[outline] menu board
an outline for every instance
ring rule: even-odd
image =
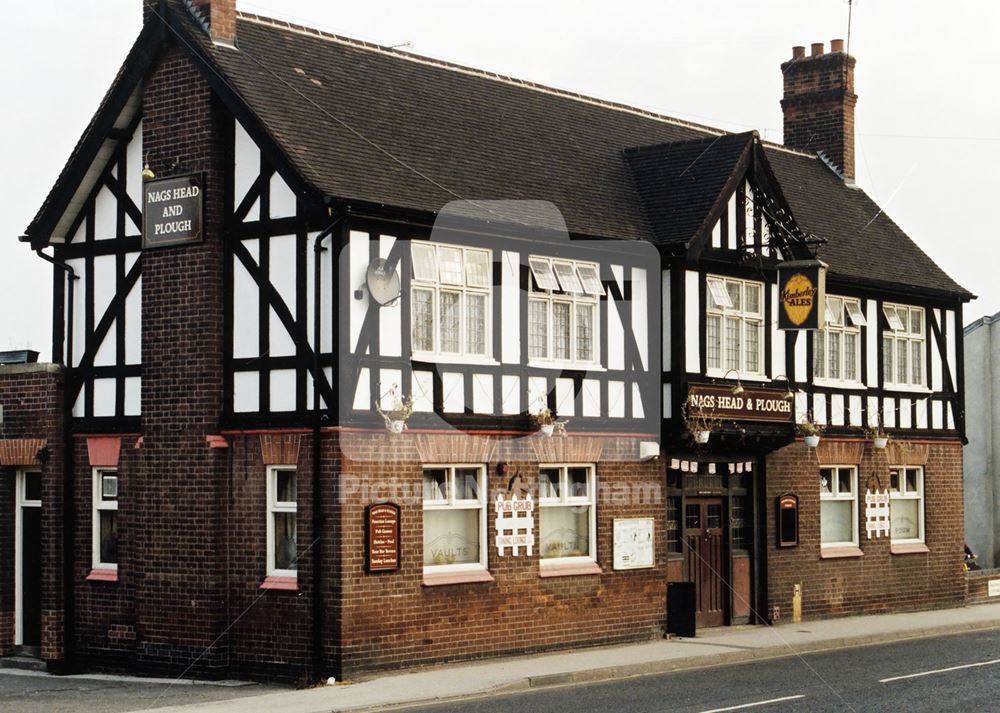
[[[653,539],[654,523],[654,518],[614,519],[614,538],[613,569],[618,570],[649,568],[654,567],[654,543]]]
[[[398,570],[400,565],[400,539],[399,535],[400,511],[399,506],[391,503],[370,504],[366,509],[366,563],[368,572],[381,572]]]

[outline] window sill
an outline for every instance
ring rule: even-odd
[[[867,390],[868,388],[865,384],[859,381],[853,381],[841,380],[818,377],[814,377],[813,382],[815,386],[844,389],[845,390]]]
[[[86,581],[93,581],[118,582],[118,573],[116,569],[93,568],[86,577]]]
[[[484,569],[482,570],[472,570],[449,572],[424,572],[422,585],[426,587],[444,586],[457,584],[476,583],[487,583],[495,581],[488,571]]]
[[[298,586],[297,577],[291,576],[267,576],[258,589],[265,590],[292,591],[298,591]]]
[[[600,373],[607,372],[606,368],[596,363],[591,363],[567,361],[549,361],[529,360],[527,367],[537,369],[548,369],[571,370]]]
[[[488,366],[498,366],[500,362],[488,357],[463,355],[414,352],[411,355],[411,361],[441,364],[473,365]]]
[[[732,369],[728,370],[706,369],[705,376],[731,382],[753,382],[770,383],[774,380],[761,373],[749,374],[741,374],[734,378],[728,378],[724,375],[736,371]]]
[[[895,392],[921,394],[930,394],[934,393],[933,390],[924,386],[919,386],[900,384],[884,383],[884,390],[887,392]]]
[[[539,564],[539,577],[543,578],[572,576],[595,575],[603,574],[603,570],[595,561],[583,562],[565,562],[541,560]]]
[[[890,544],[890,551],[892,555],[899,555],[925,553],[931,552],[925,543],[909,543],[907,544]]]
[[[820,559],[831,559],[854,558],[863,557],[864,553],[860,548],[851,546],[852,547],[835,547],[821,548]]]

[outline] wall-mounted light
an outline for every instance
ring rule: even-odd
[[[786,389],[784,394],[782,398],[787,401],[793,400],[795,394],[791,389],[790,382],[789,378],[784,374],[779,374],[772,379],[775,381],[782,379],[786,382]]]
[[[150,167],[148,161],[148,157],[147,157],[141,174],[144,181],[147,181],[155,179],[155,174]]]
[[[736,369],[730,369],[724,374],[723,379],[728,378],[729,374],[735,372],[737,380],[737,385],[731,389],[731,393],[736,396],[742,395],[745,391],[744,387],[742,385],[739,371]]]

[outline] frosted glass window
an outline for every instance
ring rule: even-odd
[[[485,468],[480,465],[449,465],[424,468],[423,481],[423,565],[433,571],[455,568],[468,569],[471,565],[486,568],[485,537]]]
[[[540,542],[539,555],[543,561],[569,557],[596,560],[596,516],[594,470],[592,465],[561,465],[539,469],[539,520]]]

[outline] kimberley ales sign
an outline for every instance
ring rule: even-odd
[[[779,299],[780,304],[778,326],[781,330],[812,330],[821,329],[825,320],[825,285],[826,265],[818,260],[790,262],[779,264],[778,273]]]
[[[202,240],[203,195],[201,175],[189,175],[149,181],[144,184],[143,225],[143,248],[151,248],[198,242]]]
[[[788,422],[792,421],[793,401],[784,399],[784,391],[775,391],[763,389],[745,388],[743,393],[734,396],[731,386],[721,386],[692,384],[689,388],[688,402],[692,415],[725,420],[778,421]]]

